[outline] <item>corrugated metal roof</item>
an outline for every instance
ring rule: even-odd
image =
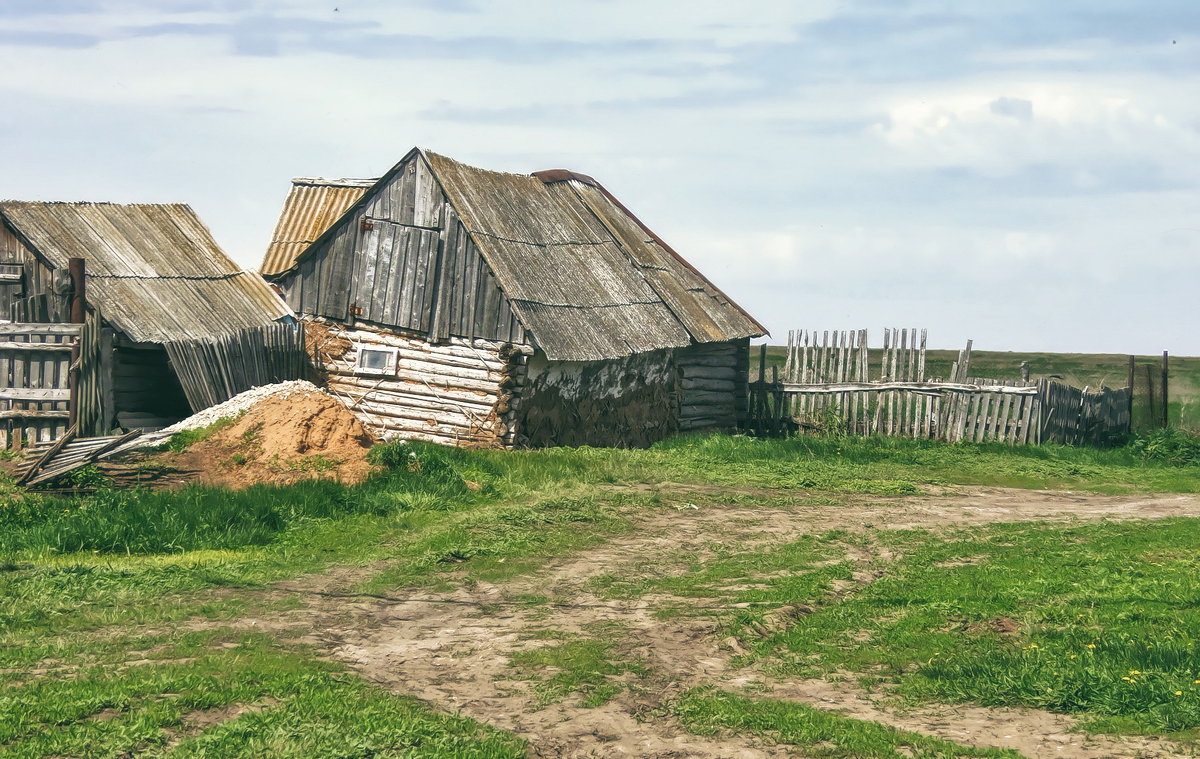
[[[368,179],[295,178],[260,269],[263,275],[275,274],[289,268],[303,251],[346,212],[378,180]]]
[[[0,201],[0,214],[20,237],[53,268],[66,269],[70,257],[86,258],[88,299],[99,307],[104,317],[134,341],[161,342],[214,335],[265,324],[292,315],[286,305],[256,273],[241,271],[221,250],[189,205],[177,204],[60,203]]]
[[[592,360],[617,357],[650,350],[763,335],[767,331],[660,240],[590,177],[565,171],[541,172],[535,176],[504,173],[471,167],[430,152],[422,152],[449,199],[500,283],[518,316],[550,358],[558,360]]]

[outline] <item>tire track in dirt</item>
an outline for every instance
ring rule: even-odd
[[[844,506],[800,506],[781,508],[712,507],[655,513],[639,523],[637,531],[572,557],[550,561],[541,571],[497,585],[482,583],[439,595],[413,590],[391,598],[343,597],[337,591],[361,577],[361,570],[304,578],[279,587],[307,598],[307,607],[266,625],[308,629],[308,640],[374,682],[528,738],[537,757],[758,757],[803,756],[802,748],[775,745],[757,736],[691,736],[665,712],[665,704],[692,687],[707,685],[737,689],[751,681],[769,684],[771,695],[966,744],[1014,748],[1029,757],[1176,759],[1185,755],[1177,744],[1142,738],[1089,738],[1071,731],[1073,719],[1034,710],[936,706],[898,712],[875,701],[851,685],[821,681],[775,682],[758,671],[731,668],[732,649],[718,640],[712,616],[657,618],[655,612],[664,603],[690,600],[649,596],[631,601],[607,601],[586,590],[592,578],[626,567],[643,567],[661,557],[690,551],[702,556],[716,543],[771,544],[830,529],[861,531],[870,523],[894,528],[965,526],[1017,521],[1055,521],[1200,516],[1200,499],[1192,496],[1122,497],[988,488],[951,495],[866,500]],[[539,628],[584,634],[599,624],[617,625],[631,644],[623,653],[645,659],[652,676],[627,683],[627,688],[601,707],[583,708],[570,699],[540,709],[528,683],[510,679],[513,653],[548,643],[529,636]],[[856,583],[872,582],[887,557],[858,550]],[[527,594],[545,595],[562,602],[529,607],[518,599]]]

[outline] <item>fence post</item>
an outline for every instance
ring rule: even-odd
[[[71,287],[70,322],[74,324],[84,324],[86,320],[86,267],[84,258],[69,258],[68,263],[68,271]],[[72,346],[68,371],[69,398],[68,403],[68,427],[73,429],[77,427],[79,411],[79,382],[81,373],[79,364],[81,355],[80,346],[81,337],[77,337]]]
[[[1129,432],[1132,432],[1132,425],[1134,402],[1135,364],[1135,356],[1131,354],[1128,358],[1127,385],[1128,391],[1127,410],[1129,421]]]
[[[1155,397],[1155,383],[1153,377],[1153,371],[1151,365],[1145,365],[1146,375],[1149,415],[1149,425],[1154,426],[1158,424],[1159,416],[1156,410]]]
[[[1169,425],[1169,384],[1168,374],[1169,364],[1168,351],[1164,350],[1162,354],[1161,373],[1161,391],[1160,395],[1161,401],[1161,426],[1166,429]]]

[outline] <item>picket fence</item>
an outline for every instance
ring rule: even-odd
[[[761,346],[758,380],[750,383],[749,427],[758,434],[785,434],[799,430],[855,435],[884,435],[949,441],[996,441],[1013,444],[1049,442],[1101,445],[1116,443],[1129,433],[1130,389],[1090,391],[1047,380],[1031,382],[972,377],[969,373],[972,344],[968,341],[946,379],[925,376],[927,330],[887,329],[877,358],[872,357],[867,331],[791,331],[782,372],[775,366],[767,379],[765,346]]]

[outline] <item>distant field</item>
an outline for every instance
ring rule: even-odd
[[[1128,355],[989,351],[973,351],[971,361],[972,375],[997,379],[1019,379],[1021,362],[1029,362],[1032,378],[1057,377],[1072,385],[1080,387],[1124,387],[1127,380]],[[1200,357],[1170,357],[1170,419],[1175,424],[1192,429],[1200,429]],[[1148,422],[1149,412],[1145,397],[1146,367],[1151,366],[1156,383],[1161,356],[1137,356],[1136,361],[1136,381],[1135,424],[1143,426]],[[946,377],[958,354],[958,350],[929,350],[927,354],[927,373],[932,377]],[[782,368],[786,358],[786,347],[773,345],[768,347],[768,367],[775,366]],[[751,377],[757,376],[759,348],[753,345],[751,355]],[[871,350],[871,365],[877,368],[880,363],[880,350]]]

